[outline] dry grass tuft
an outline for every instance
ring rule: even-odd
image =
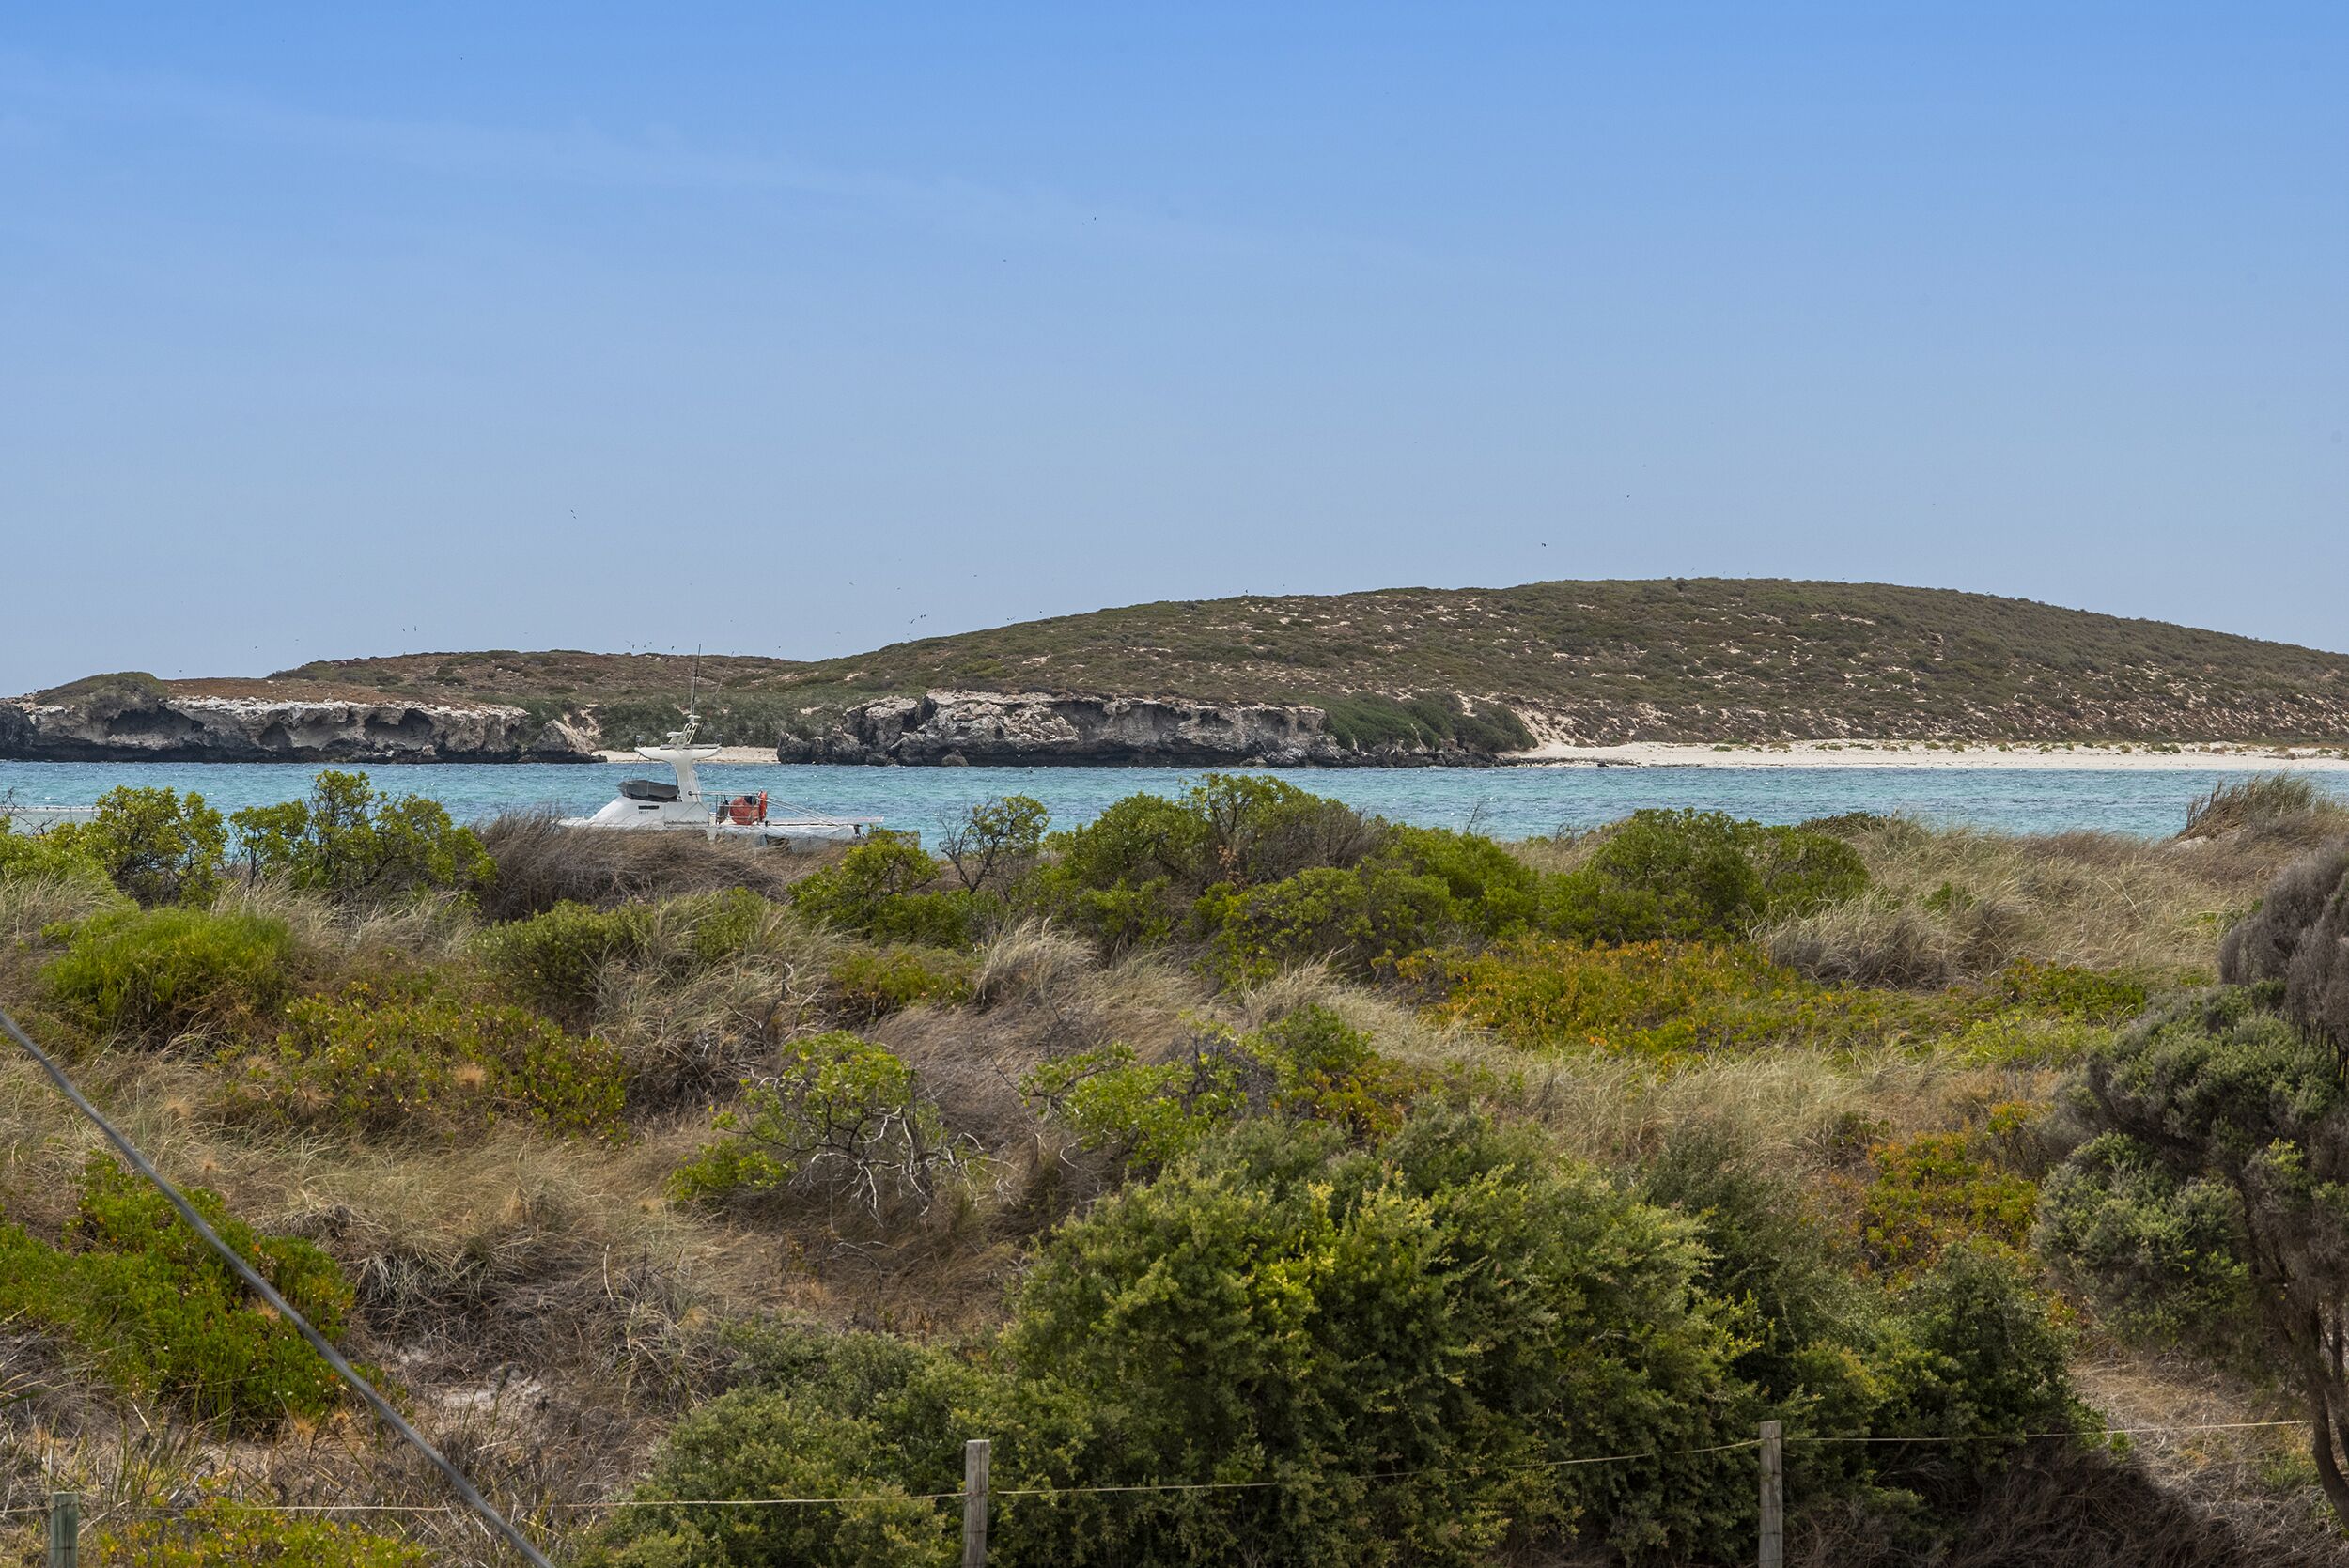
[[[57,923],[81,921],[110,908],[124,907],[127,901],[108,884],[85,878],[30,878],[0,877],[0,942],[15,947],[38,941],[44,927]]]
[[[1777,924],[1756,934],[1774,958],[1817,979],[1928,986],[1983,977],[2018,957],[2159,976],[2208,971],[2216,938],[2229,914],[2248,903],[2277,855],[2222,853],[2204,844],[2155,844],[2120,835],[2078,832],[2039,837],[2014,837],[1964,831],[1921,833],[1907,824],[1852,834],[1872,873],[1873,888],[1860,899]]]
[[[1097,966],[1091,945],[1053,927],[1049,921],[1027,920],[994,937],[983,949],[973,980],[973,998],[980,1006],[990,1007],[1016,1001],[1037,1001],[1067,992],[1082,982],[1080,978]]]
[[[2178,840],[2205,840],[2237,835],[2310,846],[2349,831],[2349,806],[2326,792],[2305,773],[2265,773],[2236,783],[2218,785],[2194,800]]]
[[[497,877],[480,902],[484,916],[498,921],[526,918],[568,900],[605,909],[628,902],[745,888],[770,899],[782,899],[793,883],[835,857],[836,851],[792,852],[725,839],[710,841],[691,833],[575,831],[563,829],[552,810],[500,815],[476,831],[497,864]]]

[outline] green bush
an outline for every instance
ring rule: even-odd
[[[973,961],[968,954],[943,949],[893,946],[878,948],[855,947],[843,952],[830,964],[828,979],[843,1014],[867,1023],[918,1004],[950,1005],[968,1001],[972,993]]]
[[[1682,1556],[1722,1549],[1751,1531],[1750,1467],[1723,1456],[1676,1453],[1745,1436],[1759,1406],[1729,1371],[1736,1342],[1691,1288],[1699,1256],[1685,1225],[1530,1143],[1455,1113],[1418,1118],[1376,1153],[1344,1153],[1330,1136],[1262,1123],[1245,1126],[1150,1185],[1111,1198],[1052,1236],[1022,1287],[1003,1352],[1020,1380],[1010,1402],[1049,1433],[1054,1411],[1082,1412],[1059,1452],[1014,1457],[1070,1484],[1283,1479],[1282,1490],[1175,1494],[1144,1510],[1097,1496],[1007,1517],[1003,1533],[1011,1561],[1156,1564],[1233,1561],[1483,1563],[1504,1543],[1578,1530],[1628,1554]],[[1656,1453],[1629,1469],[1554,1463],[1601,1453]]]
[[[1439,829],[1403,827],[1392,830],[1382,853],[1416,875],[1437,877],[1445,884],[1458,919],[1473,935],[1487,941],[1524,932],[1538,914],[1541,878],[1522,861],[1490,838]]]
[[[328,769],[318,774],[308,799],[241,810],[232,818],[252,870],[352,903],[377,902],[438,889],[469,893],[494,877],[495,864],[472,830],[456,826],[438,801],[412,794],[397,798],[375,791],[366,775]]]
[[[423,1548],[356,1526],[315,1515],[290,1514],[271,1507],[248,1504],[224,1496],[208,1497],[174,1518],[146,1519],[100,1529],[96,1540],[101,1560],[134,1564],[139,1568],[422,1568],[428,1558]]]
[[[10,816],[0,813],[0,878],[29,882],[57,880],[106,882],[106,870],[72,823],[38,832],[16,832]]]
[[[283,921],[250,914],[166,908],[148,910],[127,909],[95,916],[76,929],[67,951],[45,966],[42,977],[53,995],[104,1028],[160,1043],[185,1032],[227,1031],[250,1026],[272,1013],[290,989],[296,943]]]
[[[1823,832],[1739,821],[1719,812],[1642,810],[1610,830],[1585,864],[1554,878],[1544,891],[1540,924],[1553,933],[1591,941],[1690,940],[1737,936],[1763,920],[1805,913],[1858,894],[1869,884],[1864,863],[1850,845]]]
[[[1990,1127],[1975,1132],[1936,1132],[1877,1144],[1868,1154],[1873,1178],[1861,1191],[1858,1219],[1862,1246],[1872,1265],[1900,1278],[1936,1263],[1950,1247],[1960,1244],[2017,1256],[2030,1237],[2038,1203],[2038,1184],[1999,1163],[1995,1147],[2002,1131],[2012,1132],[2031,1109],[2015,1103],[1992,1109]]]
[[[2085,1143],[2045,1183],[2037,1244],[2070,1278],[2095,1295],[2110,1326],[2124,1335],[2217,1352],[2230,1359],[2243,1358],[2245,1326],[2255,1320],[2241,1200],[2232,1186],[2211,1173],[2181,1177],[2137,1138],[2108,1131]]]
[[[875,939],[941,947],[964,947],[972,939],[976,907],[973,895],[964,889],[933,890],[941,864],[921,849],[910,836],[878,829],[866,840],[848,851],[837,863],[804,877],[792,888],[793,904],[801,912],[835,928]]]
[[[926,1206],[961,1164],[961,1146],[948,1132],[910,1068],[888,1049],[844,1030],[793,1041],[785,1047],[777,1077],[747,1085],[742,1106],[718,1114],[714,1126],[727,1135],[674,1173],[671,1191],[683,1200],[718,1200],[802,1190],[848,1193],[878,1216],[892,1203],[910,1199]]]
[[[601,975],[607,964],[630,962],[645,953],[651,913],[646,905],[627,905],[606,911],[566,900],[537,916],[495,927],[483,937],[481,950],[485,964],[506,991],[554,1017],[580,1023],[594,1016]]]
[[[1128,1046],[1114,1043],[1041,1063],[1022,1079],[1022,1093],[1086,1146],[1102,1149],[1139,1165],[1158,1167],[1189,1153],[1211,1137],[1249,1115],[1272,1115],[1333,1123],[1364,1140],[1393,1132],[1420,1082],[1419,1076],[1376,1054],[1369,1038],[1329,1009],[1313,1004],[1246,1035],[1218,1024],[1199,1029],[1183,1053],[1163,1063],[1142,1063]]]
[[[1391,863],[1371,863],[1349,868],[1311,868],[1278,882],[1203,897],[1196,918],[1211,931],[1210,966],[1228,982],[1266,980],[1284,967],[1329,958],[1346,972],[1364,976],[1391,967],[1400,958],[1444,939],[1457,923],[1457,908],[1442,878],[1410,873]]]
[[[241,1436],[265,1435],[288,1415],[317,1419],[338,1405],[340,1381],[290,1326],[267,1310],[149,1185],[96,1154],[85,1167],[81,1202],[61,1247],[51,1247],[14,1224],[0,1225],[0,1315],[14,1315],[70,1338],[111,1381],[129,1392],[163,1399],[184,1413]],[[351,1289],[332,1260],[311,1243],[296,1238],[257,1236],[210,1193],[196,1188],[186,1195],[210,1224],[324,1335],[338,1339],[352,1301]]]
[[[2073,1395],[2068,1374],[2066,1339],[2014,1254],[1968,1243],[1951,1247],[1931,1268],[1895,1298],[1898,1314],[1872,1357],[1883,1394],[1871,1420],[1871,1435],[1887,1441],[1877,1462],[1876,1485],[1906,1490],[1945,1506],[1961,1499],[2001,1468],[2031,1439],[2053,1434],[2085,1435],[2101,1424]]]
[[[1032,797],[1014,795],[978,803],[969,807],[961,821],[941,838],[941,850],[965,892],[1003,896],[1019,886],[1032,871],[1050,821],[1046,807]]]
[[[250,1051],[237,1061],[222,1094],[225,1110],[237,1119],[381,1136],[429,1133],[450,1137],[480,1129],[501,1118],[522,1118],[552,1133],[619,1137],[627,1075],[618,1052],[602,1041],[573,1036],[519,1005],[471,1002],[440,995],[385,995],[363,983],[337,998],[303,997],[286,1007],[286,1026],[272,1048]]]
[[[800,1331],[755,1337],[746,1348],[745,1385],[693,1410],[666,1438],[645,1482],[582,1558],[583,1568],[948,1568],[959,1559],[959,1501],[934,1498],[962,1485],[961,1432],[1003,1430],[983,1409],[992,1389],[984,1374],[942,1352],[871,1333],[820,1334]],[[859,1497],[877,1499],[850,1507],[718,1509],[668,1505],[681,1499]],[[999,1525],[1015,1503],[1000,1498],[995,1511]],[[1012,1562],[997,1544],[990,1560]]]
[[[117,786],[100,798],[93,821],[53,831],[73,835],[117,886],[144,907],[178,904],[209,906],[219,890],[227,836],[222,816],[193,791],[183,797],[171,789]]]

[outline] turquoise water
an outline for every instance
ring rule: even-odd
[[[1856,810],[1908,813],[1931,821],[2022,832],[2095,830],[2154,836],[2177,831],[2194,796],[2240,774],[2196,770],[2094,770],[1517,767],[1498,768],[1314,769],[1282,771],[1294,784],[1395,820],[1522,837],[1610,821],[1644,807],[1716,808],[1775,824]],[[946,768],[733,765],[704,768],[705,786],[714,793],[769,792],[774,799],[832,814],[882,815],[891,826],[934,833],[942,821],[974,800],[1008,793],[1034,795],[1063,827],[1088,819],[1109,803],[1134,792],[1176,793],[1198,778],[1191,770],[1115,768]],[[84,805],[120,783],[197,790],[223,810],[289,799],[305,792],[316,768],[299,765],[240,764],[138,765],[0,762],[0,803]],[[367,769],[381,788],[437,797],[461,821],[543,803],[577,815],[603,804],[624,775],[668,776],[657,766],[616,765],[390,765]]]

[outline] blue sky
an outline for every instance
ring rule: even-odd
[[[312,658],[429,647],[683,647],[814,656],[1010,619],[1166,597],[1696,573],[1869,579],[1979,589],[2349,648],[2349,8],[2125,5],[608,7],[48,6],[0,11],[0,545],[15,591],[0,625],[0,689],[22,691],[99,668],[256,674]]]

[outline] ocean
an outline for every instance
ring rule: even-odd
[[[1278,777],[1393,820],[1520,838],[1595,826],[1649,806],[1716,809],[1774,824],[1860,810],[1908,814],[1929,822],[2026,833],[2089,830],[2157,837],[2181,828],[2193,797],[2223,782],[2250,775],[2205,769],[2101,769],[1521,766],[1491,768],[1290,769]],[[972,802],[1012,792],[1038,798],[1064,828],[1088,820],[1113,800],[1136,792],[1179,793],[1201,775],[1189,769],[1110,768],[963,768],[746,765],[705,766],[704,787],[713,794],[769,792],[772,800],[835,815],[875,815],[929,836]],[[293,798],[307,791],[315,767],[275,764],[95,764],[0,762],[0,805],[85,805],[114,785],[128,784],[197,791],[223,811]],[[437,798],[461,821],[541,804],[582,815],[610,800],[623,776],[668,777],[658,764],[423,765],[360,767],[381,789]],[[2341,775],[2313,775],[2324,787],[2341,790]]]

